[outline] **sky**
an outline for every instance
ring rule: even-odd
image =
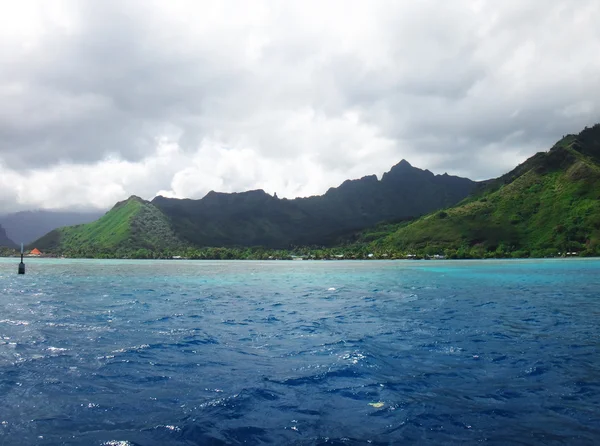
[[[287,1],[111,0],[0,0],[0,213],[28,209],[105,209],[133,194],[149,199],[157,195],[199,199],[211,190],[229,192],[259,189],[288,198],[320,194],[348,179],[384,173],[403,158],[419,168],[481,180],[499,176],[538,151],[549,149],[563,134],[576,133],[600,120],[600,3],[596,0],[400,0],[388,1],[318,0]]]

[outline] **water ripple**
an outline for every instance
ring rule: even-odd
[[[0,321],[0,444],[130,445],[249,444],[345,445],[432,444],[600,444],[600,340],[599,261],[383,262],[192,262],[31,260],[26,276],[16,276],[12,259],[0,259],[0,275],[3,312]]]

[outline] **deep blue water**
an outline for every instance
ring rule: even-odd
[[[0,444],[150,445],[237,444],[520,444],[600,444],[600,260],[407,262],[238,262],[30,260],[26,276],[18,276],[16,259],[0,259]]]

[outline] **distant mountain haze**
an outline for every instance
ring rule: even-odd
[[[107,211],[85,212],[63,211],[35,210],[33,211],[25,211],[4,215],[0,215],[0,224],[4,227],[9,238],[13,240],[17,243],[23,243],[27,244],[41,237],[47,233],[57,228],[65,226],[70,226],[95,221]]]
[[[0,247],[16,248],[17,244],[7,236],[5,229],[0,225]]]

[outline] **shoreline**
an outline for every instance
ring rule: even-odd
[[[33,257],[24,257],[24,261],[29,260],[79,260],[144,261],[192,262],[269,262],[302,263],[329,262],[333,263],[342,262],[404,262],[411,263],[422,262],[435,263],[444,262],[477,261],[517,261],[530,260],[534,261],[547,260],[565,261],[580,260],[600,260],[600,256],[539,257],[500,257],[478,258],[446,258],[442,259],[410,258],[367,258],[307,259],[298,260],[292,259],[264,259],[242,258],[235,259],[205,258],[180,258],[176,259],[168,258],[147,258],[91,257],[67,257],[45,256],[35,256]],[[20,260],[20,256],[0,256],[0,259],[11,259]]]

